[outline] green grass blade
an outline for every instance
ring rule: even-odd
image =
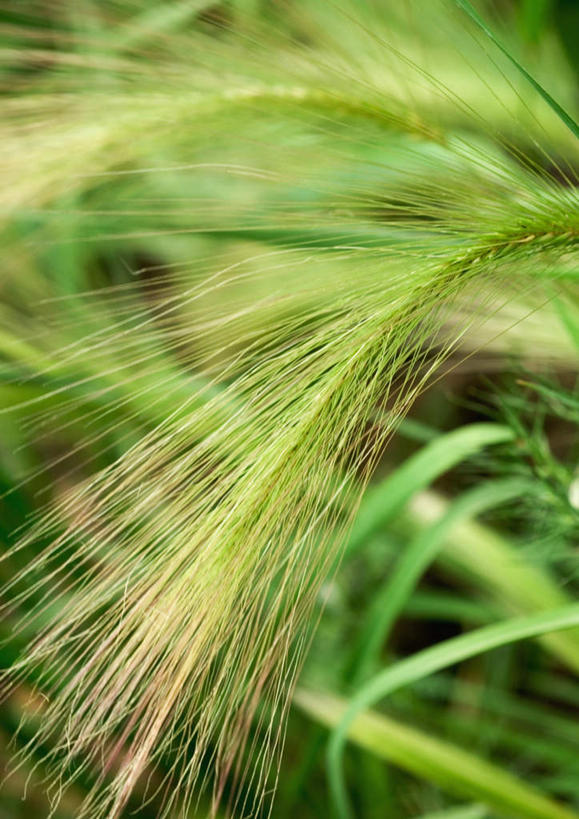
[[[556,803],[510,773],[455,745],[373,711],[356,714],[348,724],[347,735],[351,742],[380,758],[403,768],[441,787],[449,793],[479,801],[500,815],[527,819],[577,819],[577,814]],[[294,704],[317,721],[334,730],[341,725],[350,708],[348,700],[328,693],[299,688],[294,695]],[[464,817],[485,816],[487,811],[481,806],[471,806],[472,813],[465,813]]]
[[[453,591],[423,590],[418,589],[408,601],[403,612],[412,619],[420,619],[466,623],[479,626],[488,624],[499,619],[499,610],[492,606],[466,596],[462,596]]]
[[[521,552],[504,537],[489,527],[472,520],[458,520],[447,534],[447,541],[439,556],[440,562],[455,575],[480,588],[507,613],[525,614],[553,609],[565,606],[572,601],[545,568],[530,563]],[[411,501],[405,524],[412,530],[418,528],[428,530],[449,508],[448,502],[428,489]],[[576,630],[540,635],[539,640],[555,657],[575,672],[579,672],[579,640]]]
[[[505,442],[513,438],[513,431],[505,426],[488,423],[480,423],[467,426],[439,437],[423,448],[383,481],[366,492],[350,536],[346,551],[354,551],[396,514],[415,493],[424,488],[446,471],[488,445]]]
[[[376,597],[369,613],[368,619],[359,644],[354,682],[359,683],[370,675],[378,663],[380,652],[396,619],[408,601],[419,579],[435,558],[449,532],[458,521],[478,515],[489,509],[520,496],[527,489],[527,483],[519,479],[507,479],[488,483],[468,491],[452,503],[444,515],[432,526],[416,535],[402,555],[390,577]]]
[[[466,12],[471,19],[499,49],[540,95],[543,99],[573,134],[575,137],[579,138],[579,124],[568,113],[547,91],[518,61],[498,39],[494,33],[476,11],[468,0],[456,0],[457,5]]]
[[[394,691],[428,675],[476,655],[510,643],[563,629],[579,626],[579,604],[573,604],[556,610],[514,619],[482,628],[449,640],[420,652],[405,660],[401,661],[381,672],[368,682],[352,699],[340,722],[332,733],[329,743],[327,760],[329,783],[338,814],[342,819],[352,816],[343,776],[342,759],[349,728],[356,716]],[[557,813],[529,813],[518,815],[556,817]]]
[[[471,805],[465,805],[450,809],[422,815],[419,819],[486,819],[488,812],[484,805],[473,804]]]

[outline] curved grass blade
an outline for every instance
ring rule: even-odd
[[[391,519],[414,494],[428,485],[446,471],[488,445],[505,442],[512,439],[513,433],[510,428],[498,424],[482,423],[467,426],[449,433],[434,440],[409,459],[391,475],[375,487],[367,492],[358,514],[346,549],[346,553],[355,551],[369,537]]]
[[[528,488],[527,482],[520,479],[505,479],[484,484],[466,492],[453,502],[443,516],[432,526],[416,535],[401,557],[392,573],[375,599],[359,644],[354,682],[359,683],[369,676],[378,663],[380,652],[398,615],[408,601],[418,581],[440,550],[448,533],[458,521],[481,514],[485,511],[520,496]]]
[[[508,614],[524,614],[555,609],[571,603],[568,595],[545,569],[528,561],[507,539],[491,528],[475,521],[462,519],[455,522],[455,526],[447,533],[446,542],[438,558],[440,562],[454,574],[481,589]],[[408,514],[403,523],[412,529],[427,530],[448,512],[448,502],[435,492],[427,490],[410,501]],[[557,659],[575,672],[579,672],[579,640],[576,631],[564,631],[540,636],[539,640]]]
[[[484,805],[474,804],[470,805],[465,805],[447,810],[439,811],[435,813],[425,814],[418,819],[486,819],[488,812]]]
[[[352,816],[343,776],[342,759],[349,728],[355,718],[362,711],[398,689],[437,671],[476,655],[510,643],[558,630],[579,626],[579,604],[572,604],[553,611],[514,619],[482,628],[470,633],[449,640],[420,652],[382,671],[368,682],[352,699],[341,721],[332,734],[328,745],[327,764],[329,782],[337,813],[343,819]],[[528,816],[554,816],[557,814],[544,814],[532,813]]]
[[[479,800],[501,816],[517,817],[517,819],[577,819],[577,814],[556,803],[512,774],[447,741],[441,740],[375,711],[367,711],[356,714],[348,727],[348,739],[358,747],[440,786],[447,792],[463,797]],[[348,711],[349,701],[333,694],[298,687],[294,695],[294,704],[318,722],[334,730],[340,725]],[[487,812],[479,807],[479,811],[465,816],[486,816]]]

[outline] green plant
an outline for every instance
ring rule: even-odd
[[[444,555],[492,598],[483,618],[500,611],[524,613],[556,661],[579,667],[576,633],[546,633],[569,596],[545,567],[532,565],[504,536],[466,520],[537,486],[553,488],[565,556],[577,520],[563,496],[570,469],[532,438],[551,470],[489,482],[458,497],[433,529],[422,526],[438,496],[416,494],[443,473],[488,446],[505,469],[516,446],[518,412],[506,413],[509,424],[464,425],[410,456],[389,477],[364,492],[384,449],[421,393],[485,346],[566,371],[576,368],[579,209],[574,74],[554,36],[537,39],[531,50],[504,22],[486,23],[488,11],[465,2],[340,3],[62,2],[49,10],[31,0],[7,15],[0,37],[10,56],[2,70],[6,179],[2,192],[1,412],[7,426],[0,456],[13,519],[3,536],[7,623],[17,631],[5,644],[9,696],[26,691],[16,766],[41,765],[55,806],[67,788],[80,793],[75,815],[113,817],[130,810],[135,792],[161,817],[188,811],[205,785],[213,813],[223,806],[240,816],[267,809],[284,735],[284,715],[318,618],[320,593],[343,553],[346,566],[389,526],[419,530],[366,611],[366,622],[336,679],[353,688],[381,664],[388,636],[427,568]],[[520,785],[528,815],[572,815]],[[444,544],[459,523],[469,531],[471,548],[449,550]],[[487,627],[500,646],[517,632],[517,621]],[[526,3],[523,30],[536,31],[538,6]],[[573,388],[561,387],[559,403],[577,409]],[[518,582],[504,572],[504,561],[521,562]],[[35,491],[49,493],[50,511],[40,513]],[[506,802],[505,784],[496,786],[491,804]],[[23,535],[13,533],[28,515],[35,519]]]

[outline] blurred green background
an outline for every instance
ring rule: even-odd
[[[530,614],[574,600],[577,592],[579,394],[577,390],[578,312],[572,259],[569,290],[537,323],[525,322],[518,343],[522,358],[493,345],[450,369],[422,395],[388,447],[362,505],[344,560],[319,599],[320,622],[291,710],[273,817],[313,819],[332,815],[325,757],[328,733],[360,685],[378,670],[435,644],[515,614]],[[155,300],[176,282],[161,271],[223,264],[288,241],[288,233],[271,236],[215,229],[204,212],[202,229],[188,233],[192,210],[178,204],[192,195],[209,201],[222,181],[175,172],[131,177],[131,163],[154,154],[157,167],[191,161],[197,138],[171,127],[158,135],[155,122],[136,131],[134,153],[122,167],[127,176],[95,178],[81,185],[65,183],[48,161],[32,194],[22,179],[19,149],[10,142],[5,160],[19,178],[4,188],[0,274],[0,544],[6,552],[45,505],[65,495],[72,484],[111,463],[168,413],[162,395],[147,393],[148,373],[132,368],[127,378],[115,377],[115,361],[82,353],[63,362],[61,351],[134,309],[155,311]],[[575,631],[559,636],[504,645],[401,688],[375,708],[375,725],[360,725],[346,751],[345,778],[357,818],[489,819],[502,816],[567,818],[579,815],[579,734],[577,730],[579,637]],[[208,4],[166,36],[166,4],[155,2],[110,3],[21,1],[0,6],[1,86],[9,115],[31,138],[28,162],[42,161],[48,150],[33,139],[43,128],[43,109],[34,110],[35,85],[98,83],[131,92],[131,82],[156,59],[166,70],[171,49],[186,49],[187,33],[235,25],[236,2]],[[562,90],[576,103],[579,66],[579,4],[573,0],[523,0],[516,4],[496,1],[483,7],[492,19],[504,20],[523,57],[545,67],[551,53],[567,67]],[[8,779],[0,793],[1,819],[42,819],[50,814],[41,748]],[[31,700],[34,678],[23,682],[0,709],[0,756],[6,768],[30,736],[16,730]],[[134,76],[128,80],[109,52],[114,31],[133,36],[127,22],[139,17],[144,40],[132,46]],[[155,377],[186,393],[191,374],[154,339]],[[247,195],[268,213],[268,193],[227,181],[214,195],[228,201],[233,217]],[[17,657],[26,635],[12,630],[22,613],[16,606],[2,622],[2,666],[7,667]],[[56,818],[75,817],[91,779],[83,774],[54,811]],[[157,817],[161,806],[154,798],[143,807],[137,791],[125,816]],[[8,582],[30,557],[16,552],[0,564],[1,579]],[[277,15],[277,3],[246,3],[244,14]],[[91,155],[74,160],[72,143],[70,174],[82,174]],[[54,66],[50,54],[64,48],[69,58]],[[229,138],[216,125],[214,152]],[[99,291],[99,299],[76,299],[86,291]],[[207,815],[203,801],[188,817]],[[400,495],[398,504],[389,503],[394,483]],[[163,758],[159,778],[175,762]],[[297,203],[303,190],[283,191]],[[11,105],[28,94],[25,110]],[[86,47],[90,60],[73,60]],[[521,150],[529,150],[525,134],[520,133]],[[88,125],[99,128],[98,111]],[[68,111],[62,108],[63,135]],[[354,140],[362,126],[352,124]]]

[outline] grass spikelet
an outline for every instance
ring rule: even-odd
[[[379,441],[369,425],[374,408],[393,394],[391,411],[396,419],[428,373],[424,342],[433,331],[443,284],[425,292],[426,278],[416,282],[422,298],[408,292],[405,279],[390,275],[390,286],[375,287],[384,273],[353,295],[339,292],[323,311],[296,316],[287,331],[292,343],[275,331],[260,341],[256,363],[196,412],[183,407],[110,469],[71,494],[59,515],[72,521],[60,536],[41,525],[35,536],[52,539],[50,549],[36,560],[26,585],[55,603],[61,589],[57,620],[28,651],[26,663],[48,662],[50,670],[41,680],[41,690],[59,688],[43,718],[42,734],[65,729],[66,754],[94,762],[110,754],[117,731],[126,741],[121,768],[104,800],[86,805],[87,815],[117,815],[148,762],[184,734],[199,747],[182,775],[181,787],[188,791],[198,772],[199,761],[207,748],[217,748],[214,764],[217,772],[216,797],[235,759],[258,695],[274,703],[281,697],[280,678],[290,685],[296,665],[287,665],[290,648],[303,644],[306,615],[335,557],[336,528],[348,522],[342,504],[345,488],[369,470]],[[208,418],[218,418],[234,399],[240,407],[208,430]],[[397,382],[404,363],[414,374],[405,376],[402,398]],[[280,739],[275,731],[268,739],[274,747]]]

